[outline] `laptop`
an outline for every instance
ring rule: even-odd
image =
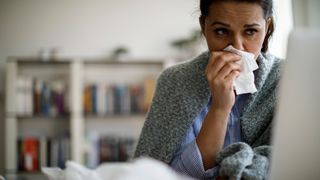
[[[295,30],[290,34],[289,39],[286,59],[280,83],[280,98],[275,117],[273,133],[273,152],[271,158],[270,180],[283,180],[320,179],[320,30],[301,30]]]

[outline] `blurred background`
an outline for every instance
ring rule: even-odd
[[[18,178],[16,175],[23,171],[21,177],[27,177],[38,174],[40,165],[63,166],[64,160],[71,159],[91,167],[96,167],[100,162],[117,161],[125,161],[130,158],[143,123],[144,116],[151,99],[156,77],[165,68],[173,64],[192,58],[206,49],[206,45],[200,34],[198,21],[199,13],[199,0],[164,0],[160,1],[140,0],[36,0],[0,0],[0,7],[0,175],[9,174],[12,179]],[[319,14],[320,0],[274,0],[275,10],[276,30],[270,45],[270,52],[285,60],[288,35],[293,28],[320,28]],[[53,159],[59,159],[56,163]]]

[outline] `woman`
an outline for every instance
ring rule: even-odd
[[[219,165],[216,160],[219,154],[226,146],[239,142],[249,144],[252,148],[270,144],[270,130],[275,104],[277,99],[276,90],[278,85],[280,61],[267,53],[269,40],[274,30],[273,21],[272,0],[200,0],[200,7],[201,15],[199,19],[202,31],[207,43],[209,51],[202,54],[194,59],[167,69],[163,72],[159,78],[153,101],[140,137],[135,156],[149,156],[169,164],[175,170],[197,178],[215,178],[218,174]],[[238,62],[241,56],[223,50],[231,44],[237,50],[252,53],[259,67],[254,73],[257,92],[238,95],[234,92],[233,83],[242,70]]]

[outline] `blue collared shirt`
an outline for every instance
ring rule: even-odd
[[[217,177],[219,167],[217,166],[207,170],[204,170],[201,154],[195,140],[199,133],[203,122],[208,111],[211,105],[211,97],[208,104],[195,119],[189,128],[180,146],[176,152],[171,163],[171,167],[177,171],[199,179],[205,179],[209,178],[212,179]],[[236,101],[228,118],[228,123],[224,143],[223,147],[236,142],[242,141],[241,134],[240,118],[243,112],[244,104],[247,99],[249,94],[244,94],[236,96]]]

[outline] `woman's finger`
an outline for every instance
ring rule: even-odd
[[[224,79],[233,71],[237,71],[241,72],[241,67],[238,63],[234,62],[230,62],[230,63],[225,64],[216,75],[216,77],[220,79]]]
[[[239,61],[241,58],[240,56],[233,53],[227,52],[214,52],[210,54],[210,56],[208,64],[206,68],[206,74],[210,73],[209,72],[213,74],[213,76],[216,76],[219,72],[225,65],[226,63]]]
[[[233,83],[236,78],[240,75],[240,71],[232,71],[227,77],[226,75],[225,81],[227,84],[227,86],[231,88],[230,90],[232,89],[233,91]]]

